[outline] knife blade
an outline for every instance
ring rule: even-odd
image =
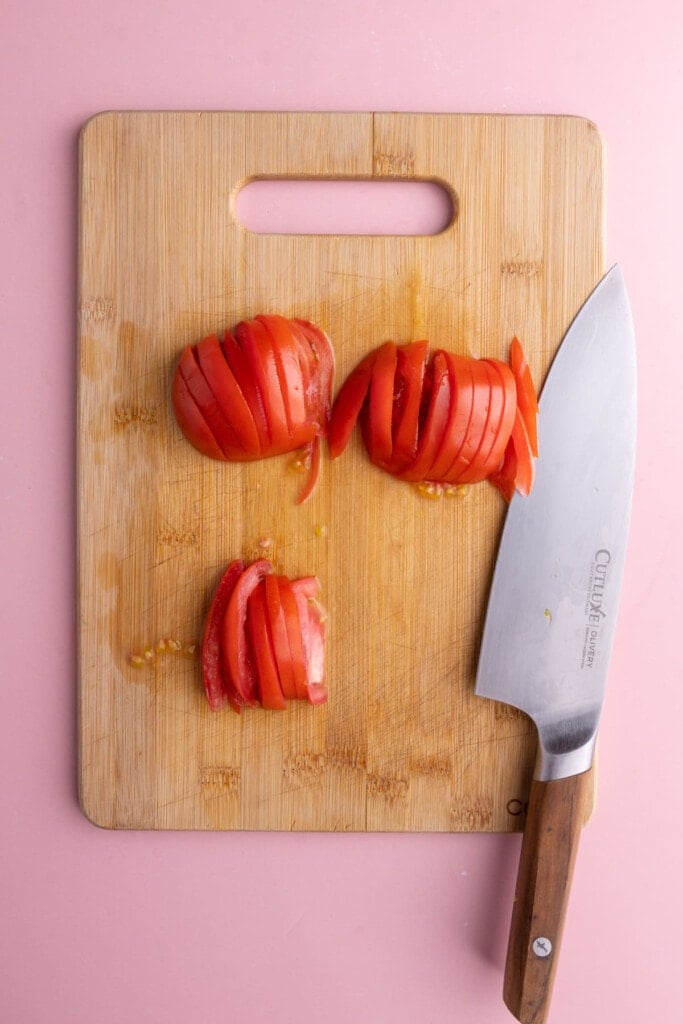
[[[578,843],[585,816],[594,750],[611,654],[627,542],[634,474],[636,418],[636,364],[634,328],[622,272],[616,264],[599,283],[574,318],[555,356],[541,393],[538,424],[540,451],[532,494],[513,498],[506,517],[493,576],[478,661],[475,693],[516,707],[532,718],[538,732],[538,753],[531,785],[508,945],[503,996],[508,1009],[524,1024],[542,1024],[547,1016]]]

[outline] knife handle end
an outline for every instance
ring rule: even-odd
[[[542,782],[535,779],[532,783],[522,847],[506,962],[503,998],[510,1012],[523,1024],[544,1024],[548,1012],[579,839],[585,819],[591,771],[570,777]]]

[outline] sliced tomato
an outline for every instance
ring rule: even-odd
[[[448,421],[441,445],[437,452],[427,475],[428,480],[434,482],[448,482],[448,474],[463,446],[471,418],[474,392],[472,375],[470,367],[471,360],[450,353],[444,352],[449,371],[452,392],[451,405]]]
[[[222,652],[224,671],[228,681],[233,687],[239,699],[249,706],[258,706],[259,700],[256,671],[246,635],[247,601],[262,579],[273,571],[271,564],[267,559],[260,559],[245,569],[237,582],[229,601],[223,623]]]
[[[258,690],[260,702],[263,707],[270,710],[285,710],[287,706],[281,686],[269,624],[269,618],[264,586],[258,584],[250,594],[247,603],[247,629],[258,678]]]
[[[514,378],[509,367],[499,360],[490,359],[485,361],[497,377],[499,390],[502,400],[502,408],[497,426],[492,429],[491,445],[488,454],[481,453],[481,468],[482,480],[487,478],[498,469],[513,428],[516,411],[516,390]]]
[[[255,319],[262,324],[271,337],[284,403],[290,439],[296,440],[297,445],[304,444],[314,436],[317,424],[308,422],[304,389],[304,381],[296,347],[293,341],[291,329],[289,323],[284,317],[277,315],[259,315]],[[309,436],[301,436],[302,431],[310,432]]]
[[[243,703],[226,679],[221,658],[221,642],[223,622],[229,601],[239,578],[244,570],[244,564],[240,559],[231,563],[222,575],[208,611],[202,635],[201,648],[202,675],[207,698],[210,708],[216,712],[229,703],[238,714]]]
[[[463,443],[447,474],[447,481],[454,484],[464,483],[463,477],[472,472],[472,468],[476,469],[476,455],[482,442],[491,401],[491,380],[487,370],[480,360],[470,360],[470,369],[472,384],[472,404],[470,417]]]
[[[393,426],[392,472],[399,471],[414,460],[417,452],[419,429],[419,419],[428,349],[428,341],[418,341],[398,346],[395,382]]]
[[[369,391],[367,415],[363,423],[367,446],[372,462],[383,468],[391,467],[393,444],[392,431],[394,391],[394,381],[397,361],[396,344],[389,340],[379,348],[372,370]]]
[[[328,445],[331,458],[334,459],[341,455],[347,445],[367,397],[374,364],[377,357],[377,351],[373,351],[360,362],[346,379],[335,400],[332,410],[328,433]]]
[[[487,473],[484,468],[492,446],[496,439],[505,405],[505,394],[501,385],[501,380],[496,370],[485,360],[477,360],[477,369],[482,371],[488,377],[489,385],[488,401],[486,405],[482,405],[481,414],[481,436],[479,445],[469,461],[469,465],[464,468],[459,476],[458,483],[463,484],[480,482],[486,479]]]
[[[527,497],[532,488],[535,474],[534,459],[524,420],[519,409],[516,409],[513,427],[504,455],[502,464],[496,473],[491,475],[490,482],[501,491],[506,501],[510,502],[515,491]]]
[[[257,320],[243,321],[236,326],[234,333],[242,351],[245,355],[265,412],[267,430],[269,455],[281,454],[291,450],[289,429],[278,369],[271,338],[262,323]]]
[[[190,394],[199,408],[222,453],[222,459],[240,459],[244,451],[231,425],[230,421],[223,413],[200,368],[192,348],[186,348],[181,356],[176,372],[183,378]]]
[[[285,699],[297,699],[297,694],[293,664],[285,616],[281,600],[278,578],[272,574],[265,577],[263,582],[273,649],[282,693]]]
[[[303,337],[310,351],[309,362],[311,373],[306,394],[308,414],[316,416],[322,435],[326,433],[331,413],[332,401],[332,388],[335,366],[334,351],[328,336],[323,330],[310,321],[295,317],[291,322],[293,332],[298,330]]]
[[[268,454],[269,442],[269,434],[265,409],[260,391],[255,380],[245,354],[232,333],[226,332],[221,343],[226,360],[235,377],[246,400],[253,417],[259,440],[259,456]]]
[[[260,448],[258,433],[251,410],[233,373],[225,358],[224,353],[216,334],[204,339],[196,345],[196,352],[200,367],[209,386],[223,414],[229,421],[247,457],[252,458],[259,454]]]
[[[445,432],[448,424],[452,397],[450,372],[448,363],[442,350],[436,350],[428,371],[431,381],[431,391],[424,424],[421,430],[415,460],[397,475],[400,479],[418,482],[425,480],[443,442]]]
[[[325,659],[324,661],[326,615],[318,602],[319,583],[315,576],[292,581],[291,588],[297,606],[306,670],[306,682],[307,698],[311,704],[321,704],[327,700],[327,690],[325,680]]]
[[[307,699],[308,694],[307,685],[307,671],[298,609],[291,582],[286,576],[278,576],[277,579],[281,603],[284,615],[291,656],[291,664],[294,677],[294,686],[297,699]]]
[[[512,341],[510,349],[510,365],[516,384],[517,404],[524,422],[528,437],[532,455],[537,458],[539,453],[538,445],[537,420],[539,408],[536,392],[528,363],[519,339],[515,336]]]
[[[173,378],[171,395],[172,405],[177,422],[184,434],[201,453],[217,460],[225,460],[225,457],[195,400],[191,394],[184,379],[177,370]]]

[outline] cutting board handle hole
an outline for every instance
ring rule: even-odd
[[[300,179],[284,178],[256,178],[243,186],[235,197],[234,214],[239,223],[249,231],[258,234],[314,235],[350,235],[427,236],[440,234],[454,222],[456,215],[456,198],[440,182],[423,180],[353,179]]]

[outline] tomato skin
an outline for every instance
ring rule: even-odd
[[[220,342],[217,335],[211,335],[184,349],[176,369],[172,386],[172,405],[178,425],[187,438],[202,454],[224,461],[248,461],[276,456],[304,449],[309,472],[296,500],[301,504],[314,490],[320,470],[320,438],[326,435],[330,418],[334,364],[334,353],[328,336],[311,321],[287,318],[273,314],[260,314],[253,319],[240,321]]]
[[[330,455],[335,459],[343,452],[357,421],[371,462],[402,480],[419,483],[461,485],[491,480],[506,497],[516,489],[527,495],[533,483],[533,460],[537,455],[536,422],[538,406],[531,376],[520,342],[514,337],[510,352],[510,365],[495,359],[471,359],[438,349],[428,356],[428,342],[420,341],[398,346],[389,341],[367,355],[356,367],[343,384],[333,406],[329,434]]]
[[[201,661],[205,692],[211,711],[218,711],[228,705],[239,714],[244,707],[286,710],[288,700],[304,700],[312,704],[323,704],[327,698],[325,678],[325,644],[326,616],[319,603],[320,584],[314,576],[291,581],[285,576],[276,576],[272,564],[266,559],[260,559],[247,566],[240,560],[233,561],[224,571],[210,605],[202,634]]]

